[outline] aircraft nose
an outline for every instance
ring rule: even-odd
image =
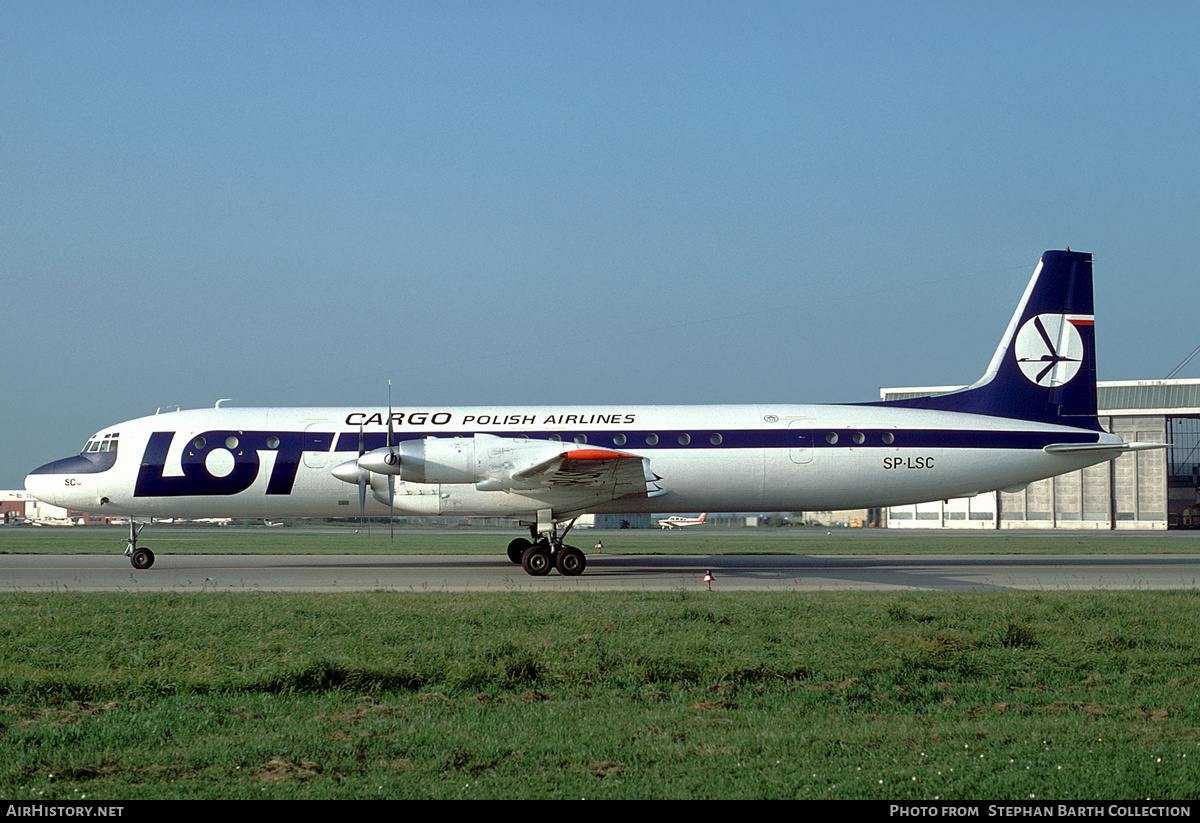
[[[62,476],[56,471],[56,465],[62,461],[56,461],[35,469],[26,476],[24,485],[27,492],[38,500],[53,505],[57,505],[57,493],[63,482]]]
[[[49,463],[35,469],[26,477],[25,484],[26,490],[37,499],[52,505],[89,511],[94,510],[100,502],[97,497],[96,463],[81,454]]]

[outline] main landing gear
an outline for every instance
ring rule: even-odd
[[[587,564],[586,558],[582,551],[575,547],[566,545],[562,542],[574,523],[573,519],[560,536],[555,525],[539,535],[537,524],[530,525],[531,539],[517,538],[510,542],[507,552],[510,561],[516,564],[520,564],[526,573],[532,576],[544,576],[556,568],[563,576],[577,576],[582,574]]]
[[[131,518],[130,523],[130,533],[127,539],[127,547],[124,554],[129,557],[134,568],[140,570],[148,569],[153,565],[155,558],[154,554],[149,548],[137,546],[137,537],[146,524],[137,525]]]

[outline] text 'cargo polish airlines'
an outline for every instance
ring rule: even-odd
[[[748,405],[573,407],[437,407],[241,408],[186,410],[144,417],[105,428],[88,441],[79,454],[38,467],[26,477],[26,489],[39,500],[68,509],[132,517],[126,553],[139,570],[151,567],[155,555],[137,542],[142,524],[153,518],[253,518],[412,515],[509,516],[528,526],[529,535],[509,542],[508,557],[531,575],[581,575],[587,563],[583,553],[563,541],[577,517],[589,512],[833,510],[901,505],[1009,489],[1161,444],[1127,443],[1098,423],[1091,254],[1068,251],[1045,251],[982,378],[965,389],[935,396],[844,405]]]

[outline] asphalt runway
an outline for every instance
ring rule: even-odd
[[[309,556],[305,555],[160,555],[152,569],[137,572],[121,554],[108,555],[0,555],[0,591],[51,592],[243,592],[266,591],[322,592],[357,591],[527,592],[548,591],[705,591],[705,572],[712,571],[712,591],[964,591],[1191,590],[1200,587],[1200,558],[1188,555],[1108,555],[1032,556],[1024,555],[864,556],[746,555],[682,556],[589,555],[585,574],[570,579],[556,573],[533,579],[502,556],[448,555]]]

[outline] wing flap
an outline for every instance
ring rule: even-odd
[[[658,496],[668,491],[658,483],[661,479],[650,470],[649,459],[633,454],[607,449],[582,447],[567,450],[513,474],[513,479],[536,488],[569,493],[572,498],[586,497],[598,501],[634,497],[641,498]]]

